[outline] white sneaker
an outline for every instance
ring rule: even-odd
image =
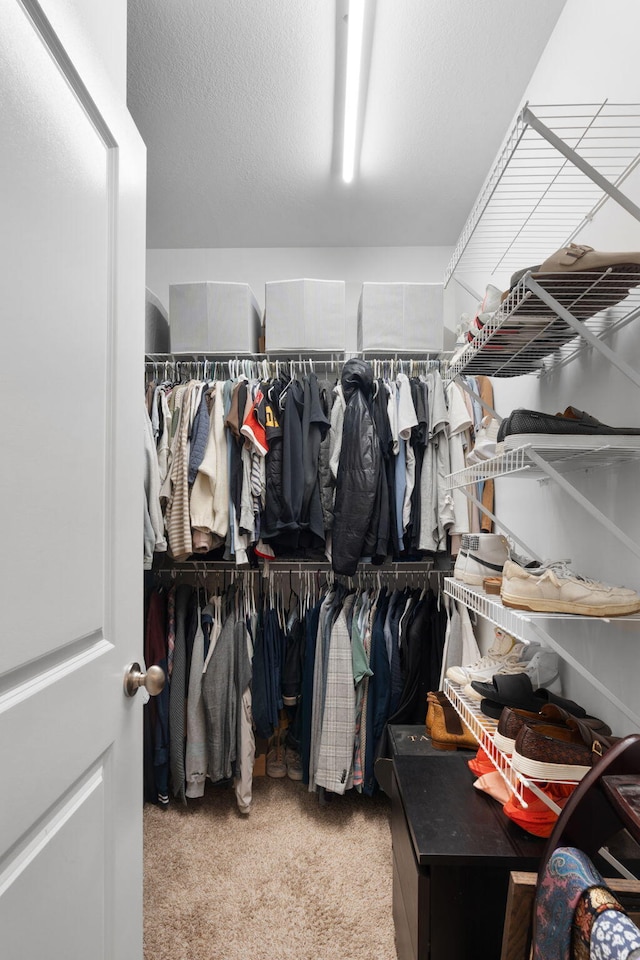
[[[568,567],[566,561],[556,561],[531,569],[524,569],[509,559],[504,565],[501,593],[502,602],[506,606],[538,612],[551,612],[603,617],[630,614],[640,611],[640,595],[628,588],[610,586],[575,574]],[[471,556],[471,552],[467,558],[464,575],[466,581]]]
[[[483,420],[480,428],[476,436],[474,446],[466,458],[467,465],[473,465],[495,457],[497,452],[496,448],[499,425],[498,420],[490,416],[486,416]]]
[[[499,658],[491,658],[485,663],[480,662],[469,667],[457,668],[466,674],[465,682],[490,680],[496,674],[518,673],[523,671],[521,665],[523,652],[526,645],[522,643],[515,643],[507,656]]]
[[[454,579],[461,581],[463,581],[463,576],[469,549],[469,540],[472,535],[470,534],[461,534],[461,543],[454,567],[453,574]]]
[[[470,341],[475,337],[477,333],[493,316],[500,306],[502,301],[502,291],[492,284],[488,283],[483,301],[478,305],[476,314],[470,326],[469,332],[466,339]]]
[[[525,673],[529,676],[534,690],[542,688],[552,688],[555,692],[560,693],[559,684],[559,674],[558,670],[559,662],[558,655],[553,651],[543,648],[538,648],[529,659],[525,661]],[[529,649],[534,645],[530,644]]]
[[[481,305],[480,316],[487,315],[492,316],[501,305],[503,292],[493,284],[488,284],[486,288],[485,296]]]
[[[288,747],[285,752],[285,759],[287,774],[290,780],[299,781],[303,780],[303,769],[300,754]]]
[[[555,652],[542,648],[540,644],[534,643],[521,645],[517,644],[513,649],[513,653],[519,645],[524,647],[519,652],[520,660],[512,659],[511,656],[507,657],[502,667],[496,670],[494,675],[498,674],[502,675],[525,674],[530,678],[533,688],[538,689],[542,687],[559,687],[558,656]],[[483,700],[483,696],[471,686],[471,681],[480,679],[473,676],[463,689],[463,693],[470,698],[477,701]]]
[[[487,654],[473,664],[462,666],[452,666],[447,669],[446,676],[452,682],[462,685],[468,683],[473,679],[479,679],[475,676],[476,672],[482,675],[482,679],[492,676],[499,671],[499,667],[503,665],[506,659],[511,653],[515,646],[521,647],[522,643],[518,645],[513,637],[496,628],[494,641]]]
[[[479,533],[481,534],[470,534],[468,540],[468,551],[462,579],[467,584],[481,586],[485,578],[502,574],[504,565],[509,556],[509,545],[506,537],[501,534]]]

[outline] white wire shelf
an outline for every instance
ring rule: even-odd
[[[486,593],[479,587],[473,587],[453,578],[445,578],[444,583],[444,592],[502,629],[508,634],[521,641],[530,642],[532,638],[530,627],[530,623],[535,616],[542,616],[505,607],[497,595],[490,595]]]
[[[461,688],[445,679],[444,684],[444,692],[458,714],[470,729],[496,770],[524,808],[529,808],[525,790],[529,790],[557,815],[561,814],[561,808],[544,790],[545,782],[526,778],[513,769],[510,758],[496,746],[494,737],[498,726],[497,722],[483,715],[478,704],[465,696]],[[633,880],[638,879],[616,857],[612,855],[607,847],[602,847],[598,852],[615,870],[628,879]],[[554,781],[555,783],[576,787],[579,781]]]
[[[581,271],[536,276],[537,284],[580,323],[582,335],[529,289],[526,276],[515,286],[497,311],[477,333],[473,340],[448,364],[447,375],[452,379],[461,374],[512,377],[530,373],[547,374],[572,361],[591,346],[586,338],[590,335],[603,342],[640,315],[640,266],[631,265],[622,270],[608,268],[595,271]]]
[[[561,474],[591,468],[599,468],[630,461],[640,462],[640,436],[625,438],[636,442],[631,447],[611,436],[604,445],[590,446],[588,437],[574,438],[582,442],[581,447],[574,444],[561,446],[562,437],[540,435],[534,442],[506,450],[492,458],[466,467],[447,476],[445,482],[446,489],[455,489],[498,477],[511,476],[528,479],[548,479],[548,474],[531,456],[535,452]]]
[[[525,106],[518,115],[472,209],[445,273],[445,286],[455,273],[480,272],[489,276],[499,270],[510,273],[542,262],[555,250],[569,242],[611,194],[619,201],[617,189],[637,164],[640,157],[640,104],[614,104],[605,102],[598,104]]]
[[[444,692],[460,717],[469,728],[507,786],[515,795],[524,808],[528,807],[525,789],[531,790],[556,813],[560,814],[560,808],[539,786],[546,781],[539,781],[524,777],[513,768],[510,757],[498,748],[495,742],[498,722],[484,715],[481,711],[479,702],[472,700],[464,694],[461,687],[445,679],[444,684]],[[564,783],[576,785],[577,781],[553,781]]]
[[[523,789],[524,784],[522,780],[513,768],[507,755],[502,752],[495,744],[494,737],[499,723],[483,715],[479,708],[479,704],[473,703],[463,695],[461,687],[445,679],[444,684],[444,692],[461,719],[469,728],[481,747],[505,782],[509,789],[515,793],[523,806],[527,806]]]
[[[518,640],[529,642],[534,641],[541,642],[552,649],[610,703],[632,723],[635,729],[640,729],[640,714],[626,704],[606,687],[598,676],[589,670],[586,665],[570,653],[558,638],[562,636],[562,626],[564,622],[580,623],[584,625],[585,637],[597,629],[601,634],[604,629],[618,626],[623,630],[640,628],[640,613],[617,617],[584,617],[568,614],[545,612],[541,613],[519,610],[503,605],[499,596],[487,594],[479,587],[466,584],[448,576],[443,583],[444,592]],[[547,629],[553,624],[553,634]]]
[[[542,631],[545,621],[577,621],[607,623],[625,623],[630,622],[640,624],[640,613],[613,617],[583,617],[575,615],[549,612],[539,613],[504,606],[498,595],[488,594],[479,587],[466,584],[451,577],[445,577],[443,585],[444,592],[496,625],[515,638],[527,642],[541,639],[537,632]],[[551,645],[563,655],[562,649],[554,641]]]

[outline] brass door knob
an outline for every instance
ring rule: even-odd
[[[139,688],[143,685],[151,696],[155,696],[163,690],[166,680],[164,672],[159,666],[153,666],[149,667],[146,673],[142,673],[141,668],[139,663],[133,662],[126,667],[124,677],[124,691],[126,696],[133,697]]]

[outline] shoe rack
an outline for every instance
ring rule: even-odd
[[[562,810],[542,788],[546,782],[525,777],[513,768],[510,757],[496,746],[495,739],[498,723],[482,714],[479,703],[466,696],[461,687],[445,679],[444,684],[444,691],[458,714],[471,731],[499,774],[524,808],[529,807],[524,789],[529,790],[558,816]],[[633,881],[637,879],[611,852],[606,845],[598,850],[599,855],[611,865],[621,876]],[[579,781],[562,780],[553,782],[577,786]]]
[[[640,221],[640,209],[620,189],[629,173],[640,163],[640,104],[525,106],[516,118],[460,236],[445,275],[445,286],[453,279],[469,290],[462,278],[467,273],[512,273],[545,260],[550,252],[569,243],[607,200],[613,200]],[[640,317],[640,268],[629,266],[538,277],[525,273],[483,328],[449,363],[445,376],[451,380],[467,374],[509,378],[526,374],[546,378],[591,349],[597,351],[621,374],[640,388],[640,374],[606,342],[617,332]],[[640,628],[640,615],[607,619],[531,613],[504,607],[500,598],[449,577],[444,582],[445,593],[520,640],[542,642],[557,654],[617,710],[624,720],[640,731],[640,709],[637,698],[621,696],[624,684],[614,690],[602,682],[588,652],[605,639],[612,656],[631,648]],[[563,443],[562,437],[541,438],[454,473],[447,478],[448,489],[458,488],[482,510],[472,488],[476,482],[503,477],[554,482],[609,531],[634,558],[640,557],[640,546],[598,509],[567,479],[573,472],[594,468],[615,469],[620,463],[640,462],[640,438],[611,437],[589,444],[589,438]],[[494,724],[455,685],[447,683],[444,689],[456,710],[477,736],[510,788],[523,781],[493,743]],[[541,559],[495,516],[489,514],[497,525],[532,556]],[[534,782],[525,785],[537,793]]]
[[[613,104],[606,101],[600,104],[532,106],[528,104],[520,111],[472,209],[445,272],[444,287],[466,273],[511,273],[547,259],[549,252],[567,244],[610,198],[640,221],[640,208],[623,193],[620,186],[640,162],[640,104]],[[530,373],[542,375],[565,365],[589,347],[599,350],[624,374],[640,387],[640,376],[604,342],[640,314],[640,293],[636,290],[619,303],[621,287],[633,287],[639,275],[628,276],[603,268],[600,274],[589,273],[587,277],[573,272],[561,281],[535,280],[527,273],[476,337],[450,364],[448,375],[451,379],[463,373],[510,377]]]
[[[445,286],[459,271],[513,269],[545,259],[552,247],[567,244],[607,199],[612,199],[640,221],[640,208],[619,190],[624,180],[640,162],[640,104],[605,104],[595,105],[529,107],[520,112],[493,167],[459,239],[445,275]],[[640,388],[640,374],[605,342],[640,315],[640,269],[630,265],[622,271],[609,267],[597,272],[574,272],[535,279],[527,272],[477,335],[447,366],[447,379],[479,374],[496,377],[512,377],[526,374],[549,375],[591,349],[599,351],[619,372]],[[558,437],[521,447],[450,475],[447,489],[460,488],[481,508],[467,488],[482,480],[505,476],[548,479],[556,483],[638,558],[640,547],[574,487],[566,477],[572,471],[595,467],[609,467],[631,460],[640,460],[640,438],[611,438],[606,446],[590,444],[557,446]],[[504,530],[529,553],[536,556],[512,531]]]
[[[539,376],[546,376],[573,361],[589,348],[597,350],[624,375],[640,388],[640,375],[606,344],[606,340],[640,316],[640,291],[634,288],[640,281],[640,270],[613,271],[610,267],[598,271],[571,272],[565,275],[551,274],[534,279],[530,272],[526,273],[475,337],[449,364],[447,374],[450,380],[462,374],[510,377],[533,373]]]
[[[476,738],[479,745],[487,755],[506,784],[525,809],[528,805],[524,788],[531,790],[558,815],[561,808],[538,786],[545,781],[538,781],[525,777],[513,768],[510,757],[496,746],[495,739],[498,722],[482,714],[479,703],[465,695],[461,687],[445,679],[444,684],[444,691],[458,714]],[[577,781],[555,781],[573,784]]]
[[[638,163],[640,152],[640,104],[614,104],[606,101],[595,104],[525,105],[517,116],[471,210],[445,272],[445,287],[456,276],[471,272],[489,275],[499,270],[510,273],[546,259],[550,252],[570,242],[609,197],[640,220],[640,210],[620,189],[625,179]]]
[[[498,596],[486,594],[480,587],[471,586],[449,577],[444,580],[444,592],[520,641],[541,643],[554,651],[624,715],[640,731],[640,703],[633,708],[624,702],[600,680],[584,661],[577,658],[556,637],[562,633],[562,623],[568,621],[580,621],[585,646],[594,634],[596,638],[614,619],[619,626],[638,633],[640,629],[640,614],[611,618],[581,617],[565,614],[535,613],[504,606]]]
[[[570,652],[558,637],[562,635],[562,621],[583,621],[582,629],[586,646],[591,642],[598,643],[604,627],[611,621],[592,617],[575,617],[570,615],[526,612],[504,606],[498,596],[488,594],[478,587],[468,585],[449,577],[444,580],[443,588],[445,593],[520,641],[542,643],[554,651],[624,715],[636,729],[640,731],[640,712],[630,707],[605,685],[584,661]],[[511,766],[511,758],[497,748],[493,739],[498,723],[482,714],[479,703],[466,696],[458,685],[445,680],[444,691],[461,718],[467,724],[503,779],[526,808],[527,804],[522,788],[527,787],[556,813],[560,812],[556,804],[540,789],[539,782],[524,777]],[[640,614],[615,619],[619,627],[623,626],[637,634],[640,629]]]
[[[554,441],[563,438],[541,436],[534,445],[527,444],[502,453],[495,457],[451,474],[446,478],[446,489],[471,487],[478,482],[507,476],[520,479],[552,480],[568,494],[636,556],[640,558],[640,546],[574,487],[566,475],[581,470],[599,468],[610,468],[622,463],[631,461],[640,463],[640,437],[617,438],[613,435],[606,445],[589,446],[589,437],[580,438],[580,445],[557,445]],[[536,554],[510,531],[506,531],[534,558]],[[479,502],[470,497],[480,507]],[[499,519],[491,517],[499,524]]]

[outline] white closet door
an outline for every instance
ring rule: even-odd
[[[1,649],[0,653],[0,954],[7,960],[40,958],[138,960],[142,957],[141,695],[127,701],[122,684],[124,666],[141,653],[141,465],[142,437],[140,372],[143,352],[145,149],[122,101],[107,82],[97,95],[88,90],[38,4],[30,0],[0,0],[0,416]],[[59,18],[73,17],[72,5],[59,6]]]

